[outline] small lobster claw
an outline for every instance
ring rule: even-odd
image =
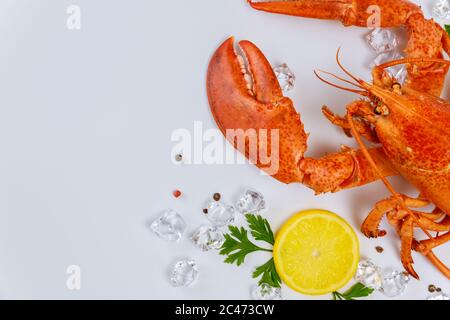
[[[289,98],[283,96],[281,88],[270,64],[260,50],[252,43],[248,41],[240,41],[239,46],[244,56],[237,55],[234,46],[234,38],[229,38],[218,49],[213,56],[209,66],[207,77],[207,92],[212,113],[218,126],[229,142],[253,163],[270,175],[284,183],[303,182],[303,174],[299,167],[299,163],[303,158],[306,148],[307,136],[298,114]]]

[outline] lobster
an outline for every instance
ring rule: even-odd
[[[248,137],[244,136],[247,130],[278,130],[277,142],[279,165],[278,170],[269,174],[276,179],[286,184],[297,183],[304,184],[319,194],[357,187],[381,180],[391,193],[390,197],[376,203],[362,225],[361,231],[366,237],[376,238],[386,235],[386,230],[380,230],[380,222],[385,217],[401,239],[401,261],[406,271],[415,278],[420,279],[414,268],[413,251],[423,254],[445,277],[450,278],[450,270],[432,250],[450,240],[450,104],[439,98],[450,63],[443,58],[450,50],[450,37],[435,21],[426,19],[419,7],[406,0],[301,0],[258,2],[248,0],[253,9],[269,12],[311,18],[340,20],[345,26],[367,27],[367,21],[370,17],[369,6],[376,5],[382,10],[380,27],[401,27],[407,29],[408,39],[405,58],[373,67],[371,83],[358,78],[343,67],[339,60],[339,51],[336,59],[346,78],[327,73],[346,85],[339,85],[326,80],[316,71],[316,76],[323,81],[338,88],[357,94],[363,98],[347,104],[345,116],[337,116],[326,106],[322,108],[324,116],[358,142],[358,150],[343,146],[340,151],[317,159],[305,157],[308,136],[291,99],[284,96],[270,63],[261,51],[251,41],[239,41],[239,54],[235,47],[234,38],[227,39],[212,56],[207,73],[207,94],[212,114],[219,128],[231,144],[261,169],[267,171],[267,163],[251,157]],[[411,197],[397,192],[388,181],[389,176],[402,176],[419,191],[418,197]],[[399,65],[407,65],[407,78],[404,84],[400,84],[386,72],[387,68]],[[229,137],[228,130],[238,130],[246,143],[238,143],[238,136]],[[418,240],[413,232],[419,227],[426,235],[426,239]],[[257,149],[270,150],[274,141],[270,140],[265,145],[258,142]],[[423,208],[431,204],[435,206],[434,212],[427,212]]]

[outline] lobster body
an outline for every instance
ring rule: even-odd
[[[390,110],[387,116],[378,118],[375,125],[375,130],[385,153],[396,170],[420,191],[423,197],[429,200],[450,216],[450,104],[436,97],[410,89],[405,88],[401,96],[378,88],[371,91],[381,97]]]

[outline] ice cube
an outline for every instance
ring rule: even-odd
[[[236,206],[239,211],[244,214],[253,214],[258,213],[263,210],[265,209],[265,202],[264,198],[261,193],[251,190],[247,190],[243,196],[239,199]]]
[[[290,90],[294,88],[296,78],[294,74],[291,70],[287,65],[288,64],[284,63],[278,66],[277,66],[273,69],[283,91],[285,91],[285,92]]]
[[[450,300],[450,298],[447,294],[440,292],[436,292],[428,297],[427,300]]]
[[[198,277],[198,271],[196,261],[191,259],[187,259],[185,260],[181,260],[175,263],[170,277],[170,281],[173,287],[185,287],[189,286],[194,283],[194,282]]]
[[[435,2],[432,9],[432,14],[434,18],[441,19],[450,19],[450,2],[447,0],[435,0]]]
[[[383,28],[376,28],[365,37],[369,45],[376,53],[380,53],[392,51],[396,49],[398,45],[398,41],[397,37],[394,32],[389,29]]]
[[[207,211],[206,215],[209,220],[214,226],[218,227],[222,227],[234,222],[235,214],[235,209],[231,206],[223,203],[219,201],[212,201],[207,207]]]
[[[277,288],[267,285],[269,284],[262,283],[261,285],[257,285],[252,288],[252,298],[255,300],[282,300],[282,295],[281,288]]]
[[[215,250],[220,249],[224,241],[224,236],[222,232],[215,227],[209,226],[201,226],[192,236],[193,243],[203,251]]]
[[[368,259],[364,259],[359,262],[356,274],[355,275],[355,280],[361,283],[367,287],[377,290],[381,289],[383,279],[381,274],[381,270],[372,260]]]
[[[186,227],[186,224],[181,215],[174,211],[175,210],[167,210],[158,218],[150,225],[150,229],[161,238],[167,241],[174,242],[179,241]]]
[[[403,294],[410,280],[409,276],[406,273],[398,271],[392,271],[385,275],[382,282],[381,290],[383,294],[389,297],[395,297]]]

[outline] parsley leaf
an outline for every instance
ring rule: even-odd
[[[347,291],[345,293],[333,292],[333,299],[336,300],[357,300],[354,298],[359,298],[366,297],[373,293],[374,289],[366,287],[361,283],[357,283],[351,288]]]
[[[257,240],[264,241],[272,245],[274,245],[275,239],[274,241],[274,236],[270,226],[267,220],[262,217],[263,216],[257,215],[248,214],[245,216],[250,227],[252,236]]]
[[[450,25],[446,25],[444,26],[446,31],[449,36],[450,36]]]
[[[227,256],[224,263],[236,264],[238,266],[244,263],[246,256],[252,252],[261,251],[273,253],[273,249],[266,249],[258,246],[248,239],[248,232],[244,227],[239,228],[235,226],[229,226],[230,233],[224,235],[225,239],[219,254]],[[272,245],[275,243],[273,232],[267,220],[258,215],[247,214],[246,217],[251,233],[255,240],[262,241]],[[273,258],[272,258],[264,264],[256,268],[252,276],[256,278],[260,277],[258,284],[266,284],[270,286],[278,288],[281,287],[281,280],[276,270]]]
[[[229,226],[230,234],[224,234],[225,240],[221,248],[220,255],[228,255],[224,262],[232,264],[235,263],[239,266],[245,261],[245,257],[249,254],[253,252],[260,251],[267,251],[272,252],[272,250],[264,249],[255,245],[248,239],[248,235],[247,230],[242,227],[240,229],[235,226]]]
[[[257,268],[256,269],[253,274],[253,278],[257,278],[262,275],[262,276],[258,283],[260,285],[264,283],[268,285],[276,288],[280,288],[281,286],[281,280],[276,270],[273,257],[270,260],[263,265]]]

